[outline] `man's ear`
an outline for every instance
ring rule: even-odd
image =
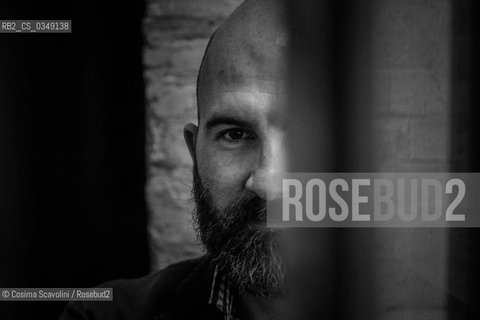
[[[185,125],[184,130],[184,138],[191,156],[192,160],[192,161],[196,162],[195,161],[196,139],[198,131],[198,127],[191,123],[189,123]]]

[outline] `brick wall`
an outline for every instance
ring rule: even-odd
[[[199,255],[201,253],[192,230],[190,194],[191,182],[191,160],[183,140],[183,125],[188,122],[196,123],[196,107],[195,86],[198,69],[209,38],[215,28],[243,1],[239,0],[148,0],[146,16],[144,22],[145,46],[144,52],[147,110],[147,176],[146,195],[149,211],[149,232],[152,254],[152,269],[157,269],[179,260]]]

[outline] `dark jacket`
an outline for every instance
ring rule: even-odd
[[[208,303],[213,277],[214,267],[205,256],[197,259],[189,260],[175,264],[155,273],[138,279],[128,280],[118,280],[102,284],[98,287],[113,288],[113,301],[103,301],[87,302],[73,301],[68,304],[60,318],[61,320],[100,319],[104,320],[119,319],[151,320],[170,319],[223,319],[223,313],[214,306]]]

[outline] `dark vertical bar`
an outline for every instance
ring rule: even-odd
[[[371,97],[370,24],[370,1],[315,1],[301,0],[289,2],[288,16],[291,28],[290,81],[291,85],[290,108],[291,129],[288,140],[289,172],[338,172],[373,171],[370,166],[371,118],[370,101]],[[372,273],[373,268],[372,235],[370,230],[322,229],[298,229],[289,231],[287,244],[288,280],[291,297],[285,319],[371,319],[373,314],[372,302],[373,298]]]
[[[0,34],[0,287],[91,287],[113,278],[128,278],[143,275],[149,271],[144,192],[145,160],[144,93],[142,71],[142,28],[143,1],[113,2],[47,0],[49,1],[0,1],[1,17],[23,19],[72,19],[72,34]],[[2,302],[0,306],[0,319],[57,319],[66,302]]]
[[[455,172],[480,172],[480,111],[478,107],[480,84],[480,66],[478,57],[480,53],[480,40],[475,26],[475,22],[480,14],[479,2],[475,0],[451,0],[452,14],[452,51],[451,72],[452,94],[451,103],[452,107],[451,154],[452,161],[451,170]],[[448,280],[449,288],[448,313],[449,319],[478,319],[480,315],[478,304],[480,293],[480,230],[475,228],[468,229],[451,229],[449,233],[449,261]],[[479,210],[468,214],[480,214]]]

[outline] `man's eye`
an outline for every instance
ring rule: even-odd
[[[222,138],[230,142],[238,142],[242,140],[251,138],[251,135],[245,131],[241,129],[230,129],[221,133],[221,138]]]

